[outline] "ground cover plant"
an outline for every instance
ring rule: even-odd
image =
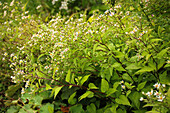
[[[1,41],[0,45],[1,59],[0,66],[1,71],[0,84],[1,90],[0,106],[2,107],[1,112],[14,113],[69,113],[120,113],[168,113],[170,106],[170,80],[169,76],[170,72],[169,29],[168,2],[164,1],[148,0],[133,1],[130,0],[126,1],[116,1],[114,6],[110,5],[110,9],[101,14],[94,12],[90,18],[87,18],[86,12],[72,15],[68,18],[63,18],[59,13],[55,16],[47,23],[42,22],[40,18],[29,14],[29,11],[26,10],[26,5],[19,2],[0,3],[2,10],[0,14],[1,18]]]

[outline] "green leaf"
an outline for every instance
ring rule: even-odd
[[[52,89],[50,85],[46,84],[46,90]]]
[[[43,98],[43,97],[36,95],[33,99],[35,106],[40,106],[42,102]]]
[[[59,92],[63,86],[59,87],[60,86],[57,86],[53,88],[54,94],[54,98],[55,100],[56,96]]]
[[[120,63],[117,62],[113,64],[112,67],[114,67],[116,70],[121,71],[126,71],[122,66]]]
[[[46,104],[42,106],[41,105],[40,112],[41,113],[54,113],[54,105],[49,103]]]
[[[72,105],[76,104],[77,100],[78,99],[74,98],[76,96],[76,92],[74,93],[69,97],[68,102],[68,103]]]
[[[161,59],[167,51],[167,49],[163,49],[162,51],[157,54],[157,58],[160,58]]]
[[[142,107],[154,106],[159,106],[159,104],[154,104],[150,103],[152,104],[149,103],[145,105]]]
[[[116,92],[117,90],[113,88],[109,88],[109,90],[105,93],[107,94],[106,97],[107,97]]]
[[[144,112],[147,113],[161,113],[157,111],[146,111],[148,112]]]
[[[85,84],[83,83],[86,82],[90,75],[87,75],[83,77],[80,82],[80,86],[81,85]]]
[[[91,104],[87,106],[87,111],[90,113],[96,113],[96,107],[92,102]]]
[[[125,82],[125,86],[129,89],[130,89],[134,88],[127,82]]]
[[[127,105],[131,106],[129,102],[129,101],[125,95],[120,95],[118,99],[117,97],[115,100],[118,104]]]
[[[11,97],[16,93],[16,91],[20,89],[22,85],[20,84],[15,84],[17,85],[12,85],[8,87],[9,88],[5,91],[5,95]]]
[[[90,113],[96,113],[96,107],[92,102],[91,104],[87,106],[87,111]]]
[[[143,87],[144,89],[144,87],[147,82],[147,81],[140,83],[137,88],[138,91],[142,89]]]
[[[154,71],[154,68],[152,67],[143,67],[143,68],[135,73],[136,74],[141,74],[142,73]]]
[[[70,82],[71,72],[69,69],[68,72],[66,76],[66,79],[64,79],[68,82]]]
[[[36,71],[36,72],[39,78],[40,77],[45,78],[46,77],[47,79],[47,76],[46,75],[42,73],[37,70]]]
[[[131,90],[128,90],[126,93],[126,97],[128,97],[128,96],[131,92]]]
[[[138,64],[131,64],[127,66],[126,69],[140,69],[142,67],[138,66]]]
[[[93,55],[94,55],[96,48],[98,45],[98,43],[96,43],[93,47]]]
[[[98,87],[97,87],[92,83],[91,83],[88,85],[89,89],[98,89]]]
[[[129,96],[129,97],[135,106],[139,109],[140,107],[140,101],[141,93],[140,93],[136,91],[134,92],[132,92]]]
[[[9,107],[6,113],[18,113],[20,107],[18,106],[10,106],[10,109]]]
[[[86,91],[84,94],[79,97],[79,101],[80,101],[85,98],[89,96],[94,96],[94,93],[90,91]]]
[[[75,105],[71,107],[70,107],[69,111],[71,112],[69,113],[84,113],[84,111],[82,107],[84,107],[80,104],[76,104],[78,105]]]
[[[104,79],[102,79],[101,84],[101,90],[102,92],[106,92],[109,88],[109,86],[108,82]]]

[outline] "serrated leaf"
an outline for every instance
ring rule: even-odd
[[[102,79],[101,84],[101,90],[102,92],[106,92],[109,88],[109,86],[108,82],[104,79]]]
[[[127,105],[131,106],[129,101],[125,95],[120,95],[118,99],[117,97],[115,100],[118,104]]]
[[[85,98],[89,96],[89,95],[93,95],[94,93],[90,91],[86,91],[84,94],[79,97],[79,101],[80,101]]]

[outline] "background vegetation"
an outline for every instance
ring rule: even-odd
[[[116,0],[118,1],[110,0],[88,0],[73,0],[69,1],[63,0],[40,0],[34,1],[30,0],[21,2],[16,0],[11,1],[0,1],[1,12],[0,10],[0,48],[1,58],[0,67],[0,102],[1,112],[14,113],[63,113],[98,113],[102,112],[107,113],[146,113],[165,113],[169,112],[170,104],[170,79],[168,75],[170,74],[169,42],[169,1],[163,0]]]

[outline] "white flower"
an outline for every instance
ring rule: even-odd
[[[5,51],[4,56],[7,56],[9,54],[6,52]]]
[[[42,6],[40,5],[35,8],[38,9]]]
[[[158,101],[161,101],[162,102],[165,97],[166,96],[158,96]]]
[[[13,0],[10,4],[10,6],[13,6],[15,0]]]
[[[124,89],[125,89],[125,85],[121,85],[121,88]]]
[[[49,67],[50,66],[45,66],[44,69],[48,69]]]
[[[120,80],[120,84],[123,84],[124,83],[123,79],[121,82]]]
[[[146,93],[147,96],[151,96],[153,94],[153,90],[151,90],[151,91]]]
[[[165,88],[167,86],[164,84],[161,85]]]
[[[159,88],[161,84],[159,83],[157,83],[153,85],[155,88],[159,89]]]
[[[145,99],[142,97],[141,96],[140,101],[143,101]]]
[[[156,91],[154,94],[155,96],[159,96],[160,94]]]

